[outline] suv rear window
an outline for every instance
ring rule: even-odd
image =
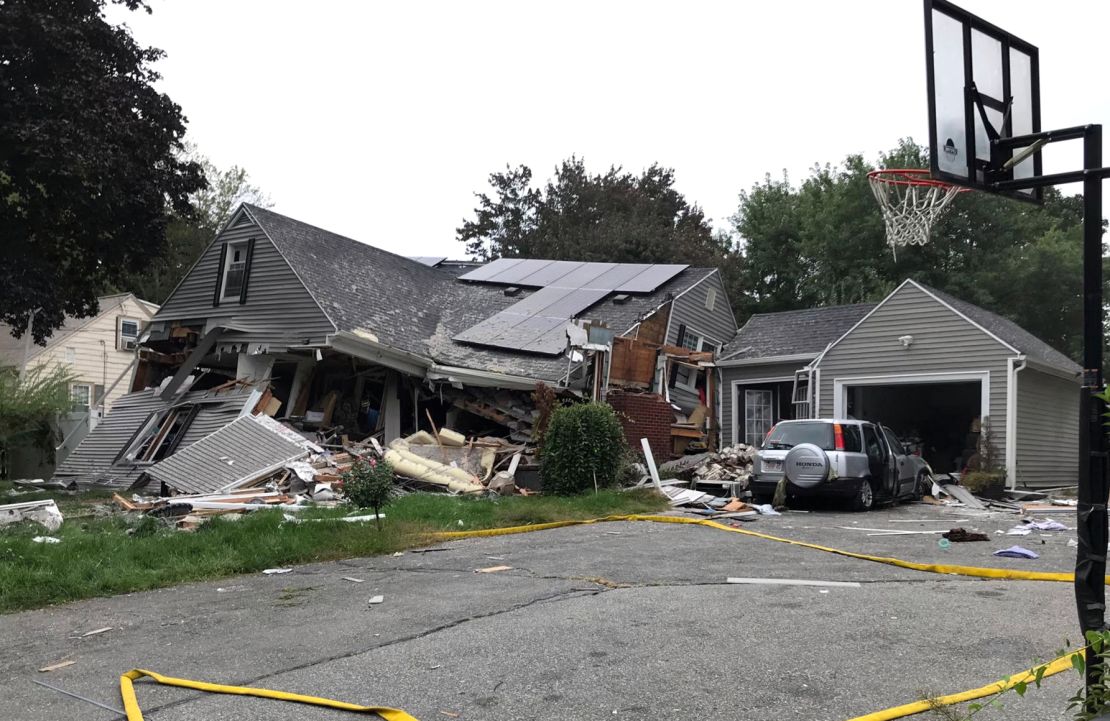
[[[816,422],[796,422],[794,423],[781,423],[774,428],[762,446],[769,449],[788,449],[803,443],[811,443],[825,450],[834,450],[834,435],[832,423]]]

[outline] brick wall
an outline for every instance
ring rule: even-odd
[[[641,393],[619,390],[610,390],[606,396],[606,401],[614,408],[621,423],[627,443],[634,451],[642,452],[640,439],[645,437],[649,440],[656,463],[667,461],[671,457],[672,442],[670,432],[674,417],[674,411],[661,395],[653,393]]]

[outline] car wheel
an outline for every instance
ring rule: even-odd
[[[874,493],[869,479],[864,479],[860,482],[852,502],[852,509],[858,511],[868,511],[874,506]]]

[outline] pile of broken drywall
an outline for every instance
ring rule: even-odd
[[[516,486],[515,475],[526,447],[495,437],[468,438],[450,429],[443,428],[431,433],[420,431],[406,438],[393,440],[382,454],[382,458],[391,465],[395,473],[406,485],[419,489],[430,488],[454,493],[480,494],[492,491],[501,495],[528,494],[527,490]]]

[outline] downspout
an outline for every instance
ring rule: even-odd
[[[1016,431],[1017,427],[1017,374],[1026,367],[1026,360],[1024,355],[1007,358],[1006,431],[1005,465],[1007,480],[1007,488],[1013,491],[1016,487],[1017,445]]]

